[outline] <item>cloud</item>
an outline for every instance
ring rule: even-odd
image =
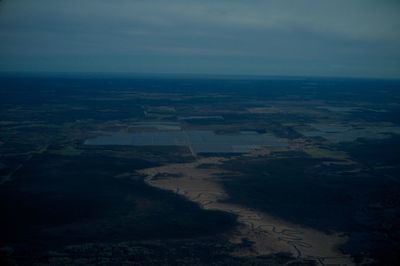
[[[57,69],[91,71],[121,71],[125,68],[137,72],[221,72],[253,74],[269,74],[277,71],[281,74],[328,75],[399,76],[400,45],[399,20],[400,3],[395,0],[298,0],[294,1],[276,0],[267,1],[211,0],[112,0],[59,1],[45,0],[5,0],[0,7],[0,49],[1,69]],[[102,64],[91,64],[89,58],[97,58]],[[73,61],[72,56],[80,59]]]

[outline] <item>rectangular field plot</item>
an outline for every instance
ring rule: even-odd
[[[141,132],[134,132],[130,133],[121,131],[117,132],[100,132],[100,136],[84,141],[84,145],[119,145],[142,146],[190,146],[194,153],[244,153],[262,146],[277,147],[285,147],[289,144],[286,139],[279,138],[271,134],[259,134],[255,132],[252,135],[247,132],[242,132],[234,134],[216,134],[215,132],[207,130],[191,130],[187,131],[163,131]]]

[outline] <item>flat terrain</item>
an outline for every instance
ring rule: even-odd
[[[174,164],[142,170],[141,172],[147,176],[146,181],[150,185],[167,190],[173,191],[178,194],[183,196],[194,202],[196,202],[205,209],[210,210],[219,210],[237,215],[238,220],[241,224],[229,237],[233,243],[240,242],[244,240],[251,241],[252,245],[247,250],[243,249],[236,252],[236,255],[268,255],[280,252],[286,252],[294,254],[299,258],[313,259],[324,263],[343,264],[352,264],[351,259],[337,250],[338,246],[346,242],[346,237],[335,234],[328,234],[294,224],[289,223],[271,216],[258,210],[235,204],[223,202],[228,196],[219,182],[218,177],[219,174],[234,176],[235,172],[228,172],[214,168],[204,168],[198,167],[204,164],[212,164],[214,167],[220,165],[223,158],[208,157],[210,158],[201,159],[193,163],[179,164]],[[164,178],[159,178],[160,174]]]
[[[400,233],[400,163],[398,154],[400,147],[400,85],[399,81],[316,78],[283,79],[161,78],[91,78],[23,77],[1,76],[0,85],[0,265],[320,265],[395,265],[399,263]]]

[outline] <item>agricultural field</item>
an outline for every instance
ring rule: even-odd
[[[400,235],[400,85],[399,81],[379,80],[312,78],[237,79],[194,77],[167,78],[153,77],[118,78],[46,77],[0,76],[0,265],[328,265],[394,265],[399,263]]]

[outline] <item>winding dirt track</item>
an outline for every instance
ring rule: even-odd
[[[172,191],[187,198],[192,201],[197,203],[204,209],[218,210],[236,214],[241,225],[229,236],[229,240],[233,243],[240,243],[245,239],[252,241],[251,248],[244,248],[234,254],[238,256],[253,255],[267,255],[278,252],[288,252],[299,258],[312,259],[316,261],[321,265],[353,265],[351,258],[341,253],[337,250],[337,246],[347,241],[345,236],[338,234],[328,234],[312,229],[289,223],[253,209],[235,204],[226,203],[222,201],[228,197],[219,181],[218,174],[228,174],[234,177],[235,173],[222,170],[217,166],[225,159],[218,157],[202,158],[192,163],[176,164],[171,164],[159,167],[144,169],[139,172],[146,176],[145,180],[149,185],[166,190]],[[203,164],[211,164],[215,166],[211,168],[197,168]],[[157,174],[167,174],[160,178],[156,178]]]

